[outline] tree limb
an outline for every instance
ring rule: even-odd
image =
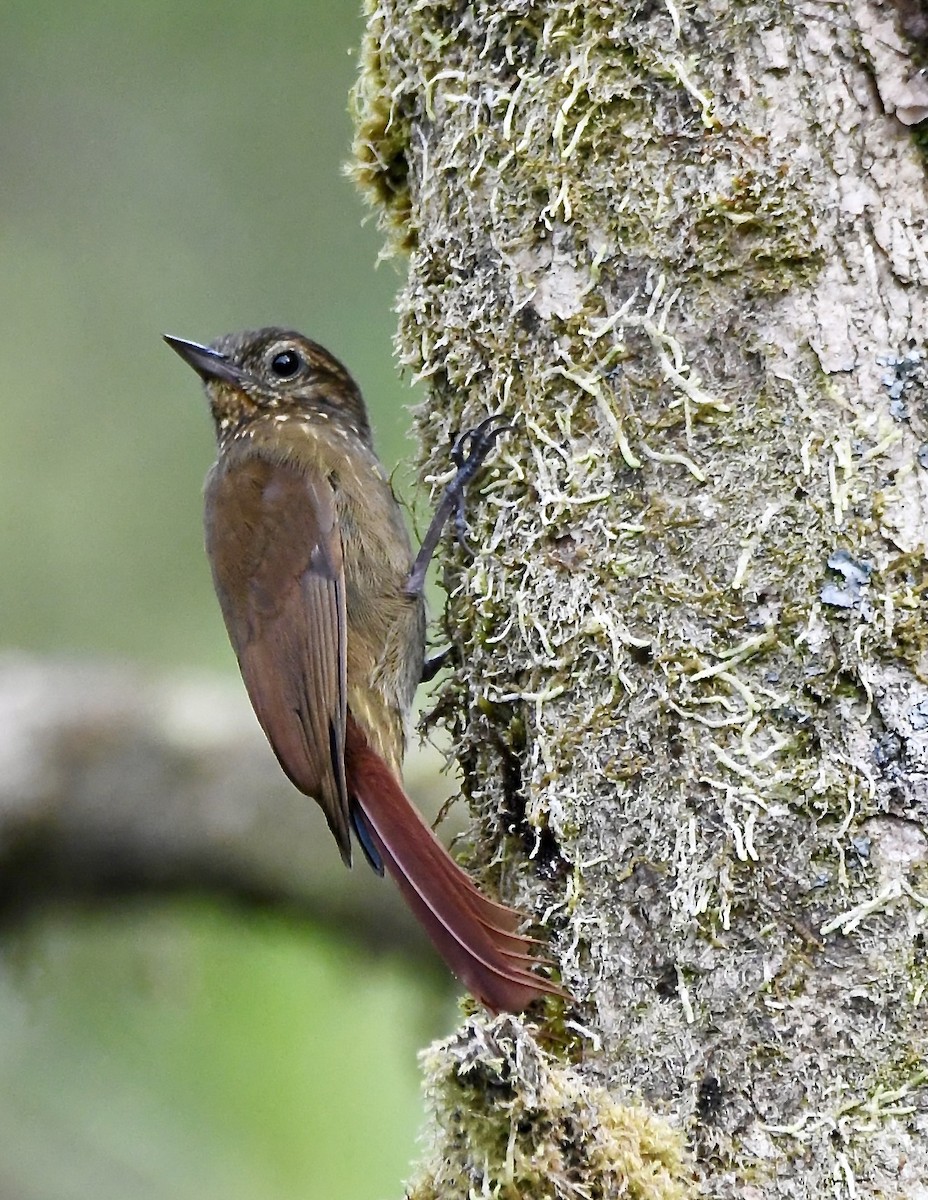
[[[118,898],[210,893],[227,900],[325,924],[378,950],[400,948],[422,967],[435,957],[392,888],[363,867],[345,872],[314,805],[290,786],[278,768],[239,685],[202,674],[152,680],[135,669],[91,663],[51,662],[7,654],[0,664],[0,917],[10,923],[50,904],[109,903]]]

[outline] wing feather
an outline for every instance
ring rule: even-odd
[[[342,548],[333,488],[321,474],[307,473],[282,463],[254,456],[213,469],[206,486],[206,543],[221,609],[254,710],[285,772],[299,789],[319,801],[345,861],[350,863],[351,851],[344,757],[347,694],[346,609]]]

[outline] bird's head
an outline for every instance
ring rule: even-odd
[[[330,420],[356,434],[365,444],[370,444],[370,430],[365,406],[358,387],[343,365],[321,346],[298,333],[274,327],[226,335],[205,346],[166,334],[164,340],[203,379],[220,443],[248,427],[251,422],[266,417],[285,421],[293,418]]]

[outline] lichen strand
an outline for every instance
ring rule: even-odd
[[[678,1131],[640,1107],[619,1105],[604,1087],[591,1087],[573,1068],[564,1066],[542,1051],[518,1021],[504,1018],[489,1026],[472,1020],[457,1037],[435,1046],[424,1057],[429,1117],[441,1139],[442,1154],[422,1163],[407,1192],[407,1200],[446,1200],[450,1197],[491,1196],[501,1200],[606,1200],[685,1200],[690,1173]]]
[[[500,6],[423,3],[403,7],[403,20],[396,21],[392,4],[370,0],[360,76],[354,95],[356,127],[354,174],[398,246],[407,249],[416,243],[419,211],[436,200],[456,206],[475,187],[481,220],[493,220],[496,248],[503,257],[514,257],[533,240],[539,218],[550,232],[556,224],[571,226],[591,250],[634,264],[665,260],[684,272],[745,275],[745,290],[783,291],[797,275],[809,279],[822,259],[807,195],[807,166],[733,130],[722,131],[709,96],[699,92],[677,39],[666,39],[668,16],[622,21],[614,4],[563,3],[553,10],[516,0]],[[598,220],[603,195],[615,197],[607,231]],[[430,253],[438,250],[430,221]]]
[[[912,177],[910,146],[885,134],[846,27],[795,8],[708,2],[693,13],[672,3],[378,0],[361,99],[365,171],[393,240],[411,248],[408,281],[398,301],[400,360],[431,387],[418,419],[434,478],[444,478],[450,434],[497,410],[514,419],[468,507],[475,559],[451,550],[449,628],[462,664],[441,705],[466,771],[466,791],[482,822],[515,835],[486,869],[508,897],[544,913],[568,984],[594,1011],[614,1089],[671,1108],[698,1147],[705,1195],[741,1198],[744,1186],[814,1178],[829,1195],[836,1151],[823,1130],[840,1129],[841,1169],[849,1180],[871,1134],[862,1114],[873,1095],[917,1086],[897,1046],[925,1046],[915,1002],[874,985],[914,933],[901,914],[925,894],[919,861],[893,871],[860,837],[876,818],[928,822],[927,794],[872,766],[880,739],[892,734],[913,761],[915,684],[927,667],[923,600],[928,491],[917,472],[914,427],[893,413],[886,354],[906,379],[927,325],[924,186],[894,225],[873,180],[891,180],[893,204]],[[401,157],[402,203],[382,181]],[[834,1001],[844,993],[867,997],[856,1009]],[[858,1116],[842,1121],[850,1093]]]

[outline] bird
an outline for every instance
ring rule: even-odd
[[[354,841],[377,873],[387,871],[449,968],[491,1013],[520,1012],[543,995],[566,995],[558,985],[536,971],[535,940],[520,933],[521,913],[485,895],[445,848],[402,788],[406,722],[424,666],[426,618],[423,592],[426,568],[448,518],[455,514],[460,527],[463,491],[502,428],[494,417],[455,442],[456,478],[448,487],[416,558],[389,478],[374,449],[371,427],[361,391],[345,367],[323,347],[293,330],[270,327],[223,336],[206,345],[165,334],[165,342],[202,378],[216,432],[217,455],[204,487],[205,544],[219,605],[255,714],[283,770],[296,788],[319,803],[345,864],[351,866]]]

